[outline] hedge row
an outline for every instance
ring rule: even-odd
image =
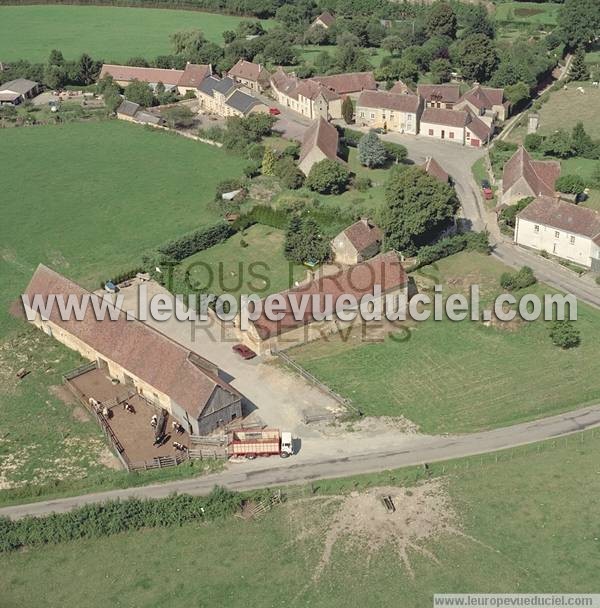
[[[235,231],[230,225],[225,222],[220,222],[212,226],[201,228],[179,238],[164,244],[157,249],[160,254],[175,261],[180,261],[200,251],[202,251],[224,241],[231,236]]]
[[[489,253],[489,243],[488,234],[483,232],[467,232],[444,238],[432,245],[425,246],[420,249],[414,266],[409,270],[415,270],[432,263],[465,250],[478,251],[484,253]]]
[[[237,231],[245,229],[254,224],[260,224],[279,229],[286,229],[290,221],[290,217],[286,212],[263,205],[256,205],[249,211],[238,218],[233,225],[233,229]]]
[[[20,548],[54,544],[81,539],[95,539],[129,531],[150,528],[178,526],[197,520],[209,521],[232,515],[241,506],[242,497],[238,494],[216,486],[207,497],[194,497],[187,495],[174,495],[163,499],[151,500],[130,499],[86,506],[67,513],[53,514],[46,517],[29,517],[15,521],[5,518],[0,518],[0,552],[9,552]]]

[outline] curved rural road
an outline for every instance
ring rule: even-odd
[[[225,472],[206,476],[140,487],[117,490],[7,507],[0,509],[0,516],[18,519],[28,515],[41,516],[56,512],[65,512],[87,504],[125,498],[160,498],[175,492],[196,495],[205,495],[217,484],[233,490],[248,490],[272,486],[306,483],[315,480],[382,471],[407,466],[485,453],[558,437],[600,426],[600,403],[578,410],[539,420],[493,430],[465,435],[447,436],[413,436],[396,449],[390,449],[352,452],[352,446],[338,457],[319,461],[294,457],[284,460],[254,461],[231,464]]]

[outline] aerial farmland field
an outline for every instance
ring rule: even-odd
[[[107,62],[123,62],[134,56],[152,57],[171,52],[169,35],[180,30],[201,29],[207,39],[218,44],[223,44],[222,31],[236,29],[243,18],[225,15],[192,11],[94,6],[55,6],[41,5],[37,6],[0,6],[0,61],[23,59],[40,62],[46,60],[51,49],[60,49],[67,59],[73,59],[84,52]],[[264,21],[263,26],[268,27],[271,23]]]

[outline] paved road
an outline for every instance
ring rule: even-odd
[[[367,451],[353,450],[351,445],[348,451],[325,460],[300,460],[295,456],[286,460],[253,461],[230,465],[224,473],[130,489],[118,490],[2,508],[0,515],[16,519],[31,515],[45,515],[55,512],[65,512],[87,504],[134,497],[143,498],[160,498],[174,492],[202,495],[208,493],[216,483],[234,490],[247,490],[272,486],[307,483],[314,480],[366,473],[490,452],[565,435],[600,426],[600,403],[572,412],[540,420],[489,431],[457,436],[415,436],[409,441],[398,447],[378,446]]]

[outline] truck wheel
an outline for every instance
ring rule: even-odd
[[[252,460],[256,459],[256,454],[247,454],[246,457],[247,459]]]
[[[286,452],[281,452],[280,455],[281,458],[285,458],[289,457],[290,454]]]

